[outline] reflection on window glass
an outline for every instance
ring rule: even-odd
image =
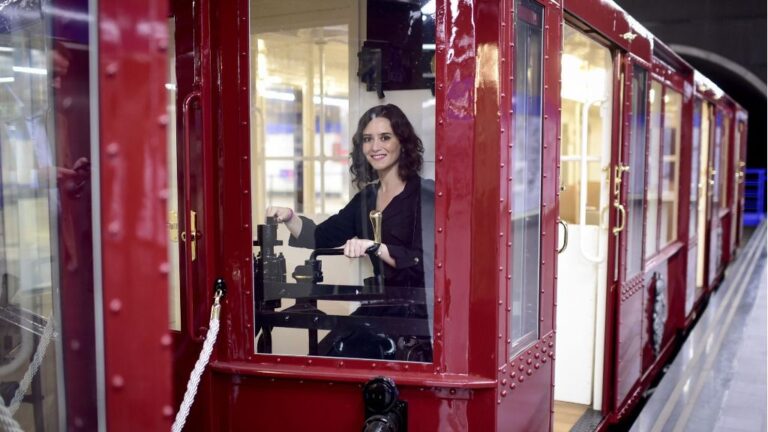
[[[511,239],[513,243],[510,262],[512,308],[510,326],[513,355],[538,338],[540,270],[541,199],[542,105],[542,6],[527,0],[517,0],[516,26],[515,75],[520,78],[516,82],[514,97],[514,144],[511,148],[510,162],[513,180],[511,199]]]
[[[641,271],[643,258],[641,245],[643,241],[643,204],[645,181],[646,116],[647,112],[646,96],[647,92],[646,72],[638,67],[634,67],[632,78],[632,114],[630,135],[631,139],[630,148],[630,161],[629,182],[626,213],[627,219],[628,246],[627,255],[627,277],[631,278]]]
[[[393,2],[385,0],[277,2],[254,0],[250,1],[252,214],[256,237],[255,300],[255,344],[257,353],[361,358],[432,362],[433,297],[435,108],[433,59],[435,49],[434,10],[426,10],[427,1]],[[371,211],[380,211],[380,220],[371,215]],[[333,256],[343,252],[355,258]]]
[[[653,80],[649,96],[651,106],[650,119],[650,130],[648,171],[647,212],[646,210],[648,228],[645,234],[646,238],[645,249],[645,257],[647,258],[655,254],[659,248],[658,233],[657,229],[658,225],[658,215],[660,203],[660,189],[659,176],[660,168],[659,164],[661,149],[661,128],[662,114],[661,110],[663,97],[661,84]]]
[[[93,273],[90,189],[90,119],[88,87],[88,40],[75,40],[78,34],[87,34],[87,8],[81,9],[86,18],[64,25],[39,1],[4,1],[0,7],[0,342],[0,380],[3,384],[2,396],[19,427],[12,430],[34,431],[75,429],[74,423],[64,421],[69,413],[77,411],[82,430],[97,430],[96,420]],[[43,354],[42,363],[30,382],[21,381],[38,352]],[[69,29],[63,34],[51,34],[63,28]],[[63,385],[70,376],[79,377]],[[86,23],[84,28],[77,28],[78,23]]]
[[[679,170],[679,152],[681,125],[682,94],[667,88],[664,97],[664,127],[663,131],[662,168],[662,186],[660,228],[660,248],[665,246],[677,239]]]

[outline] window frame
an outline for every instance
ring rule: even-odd
[[[661,221],[663,205],[662,195],[664,191],[663,153],[666,108],[664,98],[670,89],[681,95],[681,130],[683,125],[682,112],[685,104],[684,77],[669,66],[655,58],[651,73],[648,78],[648,92],[649,116],[653,113],[651,111],[650,90],[655,82],[659,83],[661,88],[659,117],[660,115],[659,129],[655,132],[652,127],[652,121],[649,117],[647,138],[646,143],[647,147],[646,172],[645,220],[647,225],[650,209],[648,197],[650,193],[651,155],[651,139],[654,133],[659,133],[659,138],[658,183],[658,205],[656,211],[656,225],[655,230],[646,228],[644,235],[644,248],[646,244],[649,233],[654,233],[655,239],[655,250],[651,251],[646,250],[644,254],[645,268],[650,268],[656,260],[668,256],[679,248],[681,241],[680,236],[682,224],[680,220],[682,199],[680,195],[682,175],[680,154],[682,149],[682,136],[679,137],[677,145],[676,178],[676,184],[677,205],[675,214],[676,224],[676,229],[671,240],[663,241],[661,229]]]

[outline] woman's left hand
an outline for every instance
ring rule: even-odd
[[[366,255],[366,250],[370,247],[374,245],[374,241],[367,239],[360,239],[356,238],[349,239],[344,246],[344,255],[350,258],[356,258],[361,257]]]

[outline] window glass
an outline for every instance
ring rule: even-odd
[[[729,171],[728,156],[730,145],[730,117],[727,115],[723,115],[723,125],[720,131],[722,135],[720,149],[720,157],[718,177],[719,200],[720,208],[724,209],[728,208],[728,196],[727,198]]]
[[[650,131],[648,169],[647,208],[647,225],[645,248],[645,254],[646,258],[652,256],[659,248],[659,244],[657,236],[658,218],[659,204],[660,200],[659,193],[659,164],[661,148],[661,128],[662,87],[660,83],[653,80],[649,96],[651,106],[650,119]]]
[[[510,267],[512,278],[510,287],[512,300],[511,321],[512,349],[514,354],[538,337],[540,268],[541,205],[542,95],[542,7],[533,1],[518,0],[516,4],[515,51],[515,76],[519,78],[516,82],[514,96],[514,131],[510,159],[513,180],[511,202],[511,233],[512,247]]]
[[[717,108],[713,108],[715,112],[714,124],[715,128],[714,133],[714,146],[711,165],[712,165],[709,175],[709,180],[712,187],[712,209],[714,209],[714,213],[707,216],[718,217],[718,209],[721,207],[717,204],[721,201],[721,194],[720,187],[721,183],[720,178],[722,174],[721,167],[721,162],[723,147],[724,128],[725,118],[723,111]]]
[[[435,50],[434,2],[397,2],[378,0],[351,2],[342,0],[283,2],[252,0],[250,4],[251,134],[252,217],[255,228],[255,346],[258,353],[361,358],[428,362],[432,360],[433,297],[435,108],[433,59]],[[377,239],[370,211],[382,210],[381,239]],[[330,255],[344,250],[339,248],[354,238],[354,258]],[[312,249],[325,249],[311,258]],[[384,104],[394,104],[385,108],[369,109]]]
[[[647,75],[646,71],[638,67],[634,67],[632,78],[632,108],[630,138],[630,159],[629,184],[627,202],[627,228],[629,247],[627,253],[627,275],[629,279],[641,271],[643,258],[641,245],[643,240],[643,203],[645,183],[646,118],[647,114]]]
[[[700,182],[699,178],[700,162],[700,153],[702,137],[702,101],[697,98],[694,104],[693,131],[691,171],[689,201],[689,237],[694,238],[697,234],[698,210],[698,203],[702,193],[703,186]]]
[[[170,271],[169,276],[169,328],[173,330],[180,330],[181,324],[180,255],[179,242],[180,238],[179,231],[179,194],[177,152],[177,129],[173,127],[167,127],[168,169],[169,179],[168,214]],[[167,94],[167,108],[170,125],[176,125],[177,84],[176,80],[175,19],[169,19],[168,73],[166,86]]]
[[[712,193],[709,183],[710,173],[710,151],[712,139],[713,111],[711,105],[707,102],[702,102],[700,99],[697,104],[701,107],[701,129],[700,150],[698,159],[699,173],[699,195],[697,213],[697,238],[696,285],[697,289],[703,289],[705,275],[706,243],[706,237],[709,231],[707,220],[711,212],[711,208],[708,204],[708,198]]]
[[[660,222],[660,248],[672,242],[677,240],[679,171],[679,152],[681,125],[682,94],[667,88],[664,97],[664,121],[662,157],[661,161],[662,179],[661,213]]]
[[[97,430],[96,351],[94,329],[94,285],[91,189],[91,165],[88,23],[95,19],[82,2],[69,2],[67,19],[46,1],[4,1],[0,7],[0,342],[0,378],[3,401],[13,416],[6,425],[8,430],[40,431],[47,430]],[[39,354],[41,362],[37,371],[31,364]]]

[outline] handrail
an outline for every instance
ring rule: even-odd
[[[192,101],[196,99],[200,100],[202,93],[198,90],[194,90],[186,96],[182,104],[183,137],[184,143],[184,210],[183,212],[185,221],[183,234],[185,234],[182,238],[184,243],[185,257],[185,278],[187,294],[185,303],[186,315],[186,329],[189,337],[194,340],[202,341],[203,337],[197,334],[194,317],[195,313],[194,303],[194,290],[192,286],[192,261],[189,259],[192,253],[191,241],[184,241],[186,238],[193,239],[195,235],[195,227],[189,227],[189,212],[192,206],[191,187],[191,149],[190,116]],[[189,232],[189,236],[185,233]]]
[[[592,104],[605,101],[602,98],[584,103],[582,110],[581,150],[580,171],[580,187],[579,210],[579,227],[584,228],[587,226],[586,221],[586,210],[588,179],[587,173],[588,171],[587,161],[588,157],[588,121],[589,109]],[[607,254],[607,249],[600,250],[599,231],[602,224],[603,215],[608,208],[607,206],[600,210],[598,221],[598,242],[596,255],[591,254],[585,249],[584,236],[585,229],[580,230],[579,241],[580,251],[583,257],[589,261],[596,263],[600,263],[606,260]]]

